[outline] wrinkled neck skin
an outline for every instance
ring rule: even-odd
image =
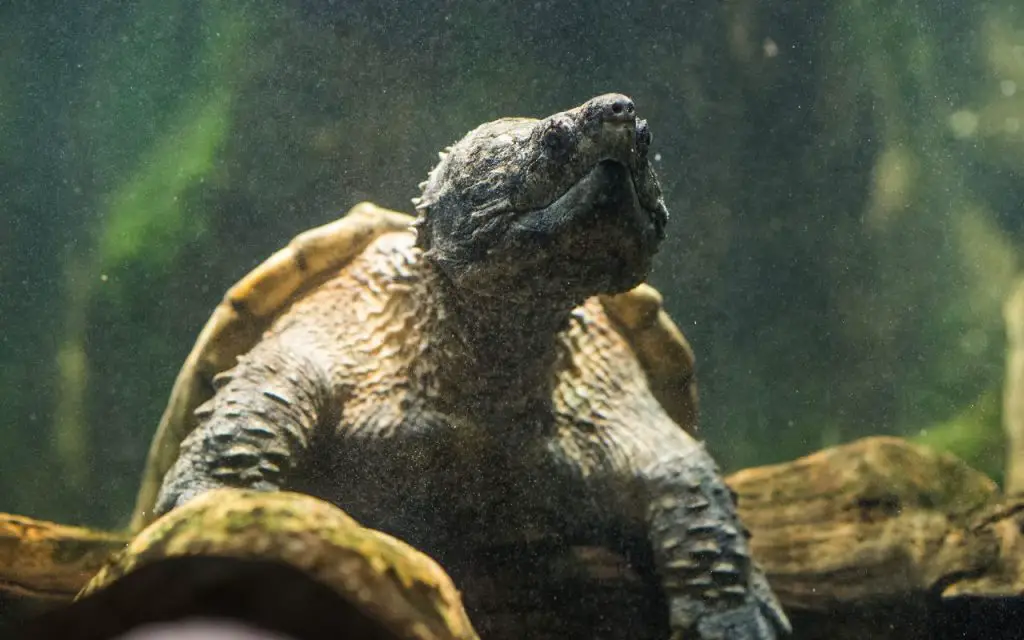
[[[537,411],[550,413],[558,335],[567,322],[571,312],[580,301],[570,299],[554,300],[535,291],[500,290],[500,295],[483,295],[457,288],[441,269],[428,258],[422,262],[430,274],[427,280],[429,298],[437,305],[437,335],[441,337],[439,347],[429,356],[442,389],[441,398],[459,398],[460,406],[451,407],[452,412],[478,419],[500,422],[537,415]]]

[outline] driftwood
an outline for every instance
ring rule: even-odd
[[[67,600],[73,597],[97,572],[113,553],[124,547],[128,540],[126,535],[58,524],[11,514],[0,514],[0,591],[11,595],[37,599]]]
[[[991,480],[954,457],[893,438],[878,437],[826,450],[793,462],[741,471],[727,479],[740,496],[740,513],[753,532],[752,547],[803,638],[1024,638],[1024,628],[1006,626],[1024,610],[1024,544],[1020,536],[1024,520],[1024,500],[1005,500]]]
[[[794,623],[796,638],[1024,638],[1024,598],[1024,499],[1004,498],[993,482],[958,459],[896,438],[879,437],[825,450],[793,462],[744,470],[727,478],[738,495],[742,517],[751,530],[753,549]],[[656,589],[618,555],[602,549],[536,545],[533,549],[496,549],[485,580],[459,584],[474,623],[482,638],[665,637],[663,606]],[[39,533],[29,537],[0,528],[0,588],[15,586],[20,593],[72,594],[101,563],[105,550],[118,543],[116,537],[91,534],[86,543],[73,529],[37,523],[54,527],[55,539]],[[55,564],[46,558],[77,552],[78,562]],[[523,562],[525,555],[554,562]],[[53,573],[56,566],[69,567],[61,576]],[[503,588],[510,583],[519,584],[518,590]]]

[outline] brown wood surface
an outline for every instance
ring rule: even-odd
[[[128,540],[126,535],[58,524],[17,515],[0,513],[0,591],[18,596],[62,600],[71,598],[81,589],[114,552],[122,548]]]
[[[874,437],[826,450],[789,463],[744,470],[727,478],[739,495],[741,514],[753,533],[753,553],[766,570],[801,638],[1024,638],[1024,543],[1020,540],[1024,519],[1024,500],[1004,497],[990,479],[956,458],[896,438]]]
[[[751,530],[754,555],[763,567],[793,620],[797,638],[1024,638],[1024,599],[1024,498],[1005,498],[993,482],[958,459],[896,438],[874,437],[822,451],[793,462],[744,470],[727,478],[738,495],[742,517]],[[634,638],[664,638],[663,606],[654,590],[622,558],[602,549],[544,547],[496,551],[492,578],[485,584],[459,584],[482,637],[575,637],[573,630],[584,624],[609,630],[632,628]],[[72,594],[122,541],[116,536],[9,516],[0,519],[0,589],[51,595]],[[523,571],[536,573],[537,588],[515,593],[502,589],[504,571],[522,585]],[[555,562],[522,562],[523,553],[550,560]]]

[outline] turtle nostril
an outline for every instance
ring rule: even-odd
[[[612,113],[619,116],[626,115],[632,115],[634,112],[634,106],[632,101],[623,97],[618,99],[617,99],[612,103],[611,108]]]
[[[584,107],[584,117],[589,121],[595,123],[624,124],[628,125],[636,123],[636,113],[634,102],[628,97],[622,94],[605,94],[589,100]]]

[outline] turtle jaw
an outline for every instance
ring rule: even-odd
[[[614,159],[606,159],[596,163],[586,175],[547,207],[515,216],[507,232],[507,237],[523,256],[536,263],[530,271],[538,281],[535,286],[556,285],[557,290],[572,294],[574,304],[598,293],[617,293],[631,289],[647,277],[655,254],[664,235],[666,212],[660,198],[653,199],[658,206],[652,210],[643,203],[648,200],[638,189],[638,179],[626,164]]]

